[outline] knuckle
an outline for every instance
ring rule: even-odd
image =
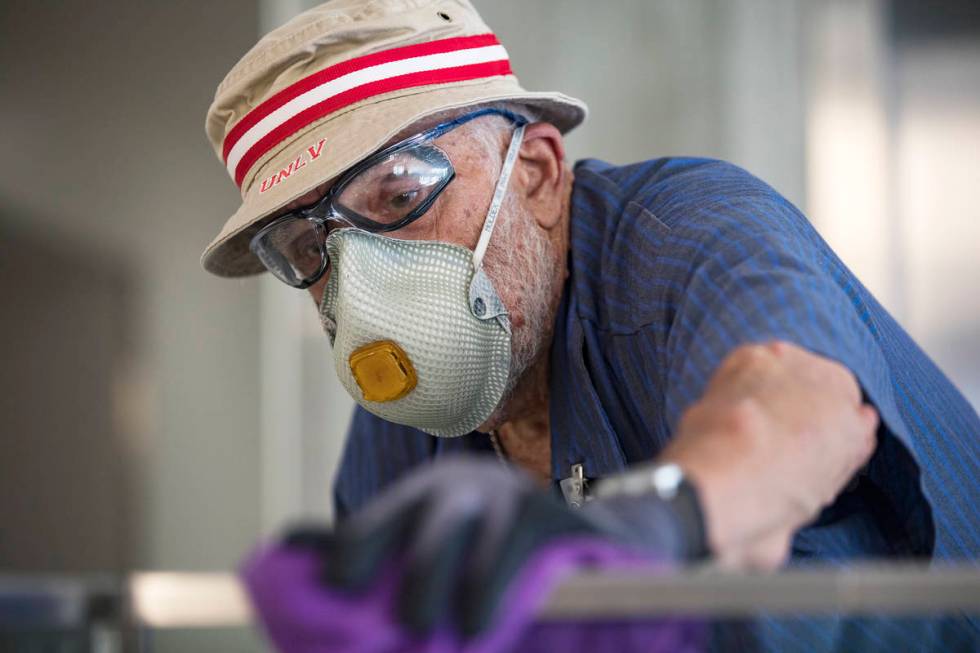
[[[789,555],[790,541],[790,536],[787,534],[779,534],[765,542],[754,551],[749,562],[749,567],[755,570],[766,572],[775,571],[785,563]]]
[[[762,414],[761,407],[755,398],[745,397],[727,406],[723,418],[728,431],[740,435],[751,435],[759,429]]]
[[[770,353],[767,345],[761,344],[750,344],[742,346],[737,350],[745,361],[751,363],[756,363],[764,361],[768,359]]]
[[[861,390],[857,379],[850,369],[843,364],[837,361],[829,359],[821,359],[824,370],[824,376],[828,383],[844,392],[848,397],[857,400],[860,396]]]
[[[877,445],[877,431],[880,424],[880,418],[878,413],[872,406],[866,405],[862,409],[863,414],[867,427],[864,429],[862,442],[864,446],[862,452],[865,459],[871,456]]]
[[[682,414],[679,423],[682,429],[686,425],[691,425],[700,421],[704,412],[704,401],[699,401],[686,408]]]
[[[764,347],[769,353],[778,357],[786,357],[796,347],[791,343],[784,340],[774,340],[765,344]]]
[[[738,349],[726,355],[718,366],[714,375],[714,379],[737,371],[739,366]]]
[[[770,355],[766,345],[756,344],[748,344],[739,346],[728,355],[725,361],[731,366],[737,368],[753,368],[760,365],[769,359]]]
[[[713,402],[702,399],[688,407],[681,416],[678,426],[681,432],[694,431],[700,431],[710,428],[715,423],[716,417],[716,413]]]

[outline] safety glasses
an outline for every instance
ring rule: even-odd
[[[424,215],[454,178],[455,171],[446,153],[431,142],[461,125],[486,115],[500,115],[512,121],[518,127],[528,122],[522,117],[504,110],[486,108],[463,115],[385,148],[366,158],[346,172],[322,199],[313,205],[295,210],[276,219],[261,229],[251,240],[250,249],[274,276],[291,287],[302,289],[311,286],[321,278],[328,266],[325,244],[330,230],[336,226],[345,225],[376,233],[394,232],[414,222]]]

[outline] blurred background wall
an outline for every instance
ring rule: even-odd
[[[231,569],[257,537],[298,516],[330,517],[330,485],[351,405],[334,379],[327,344],[306,295],[264,279],[218,280],[201,271],[197,256],[237,204],[237,194],[205,140],[202,121],[216,84],[258,36],[316,2],[298,0],[36,2],[5,0],[0,5],[0,411],[0,570],[77,571],[133,569]],[[806,210],[821,232],[974,403],[980,405],[980,250],[980,5],[973,1],[853,0],[474,0],[499,36],[526,88],[560,90],[588,101],[591,119],[568,139],[569,158],[595,156],[619,163],[681,153],[729,159],[758,175]],[[260,650],[258,640],[247,632],[161,634],[158,650]]]
[[[259,527],[259,290],[254,282],[224,282],[203,273],[197,259],[220,221],[237,207],[235,193],[203,135],[204,114],[219,80],[256,38],[257,7],[241,0],[52,2],[4,1],[0,3],[0,282],[3,291],[0,387],[0,569],[70,572],[126,568],[229,569],[255,537]],[[161,647],[176,650],[242,650],[238,636],[216,636],[219,644],[167,635]]]

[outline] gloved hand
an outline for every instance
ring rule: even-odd
[[[611,505],[591,502],[586,509],[575,510],[536,487],[528,477],[487,458],[447,457],[414,471],[332,532],[317,527],[294,530],[287,538],[287,545],[313,548],[329,560],[323,581],[335,589],[355,592],[369,585],[395,559],[404,570],[397,602],[398,619],[417,632],[427,632],[442,620],[452,620],[463,635],[473,635],[487,628],[507,586],[526,560],[543,545],[565,536],[596,535],[634,546],[643,540],[628,524],[638,519],[652,532],[670,528],[667,513],[657,512],[656,502],[629,501],[622,513]],[[643,513],[649,503],[656,514]],[[658,540],[652,548],[664,545]]]

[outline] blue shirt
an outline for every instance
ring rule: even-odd
[[[878,449],[856,483],[793,541],[793,564],[816,560],[825,564],[870,557],[929,556],[940,559],[976,559],[980,550],[977,480],[980,476],[980,419],[967,401],[821,239],[804,215],[774,190],[738,167],[720,161],[672,158],[619,167],[592,159],[576,164],[570,223],[569,275],[557,315],[551,354],[550,406],[553,477],[566,478],[572,464],[583,463],[586,477],[601,477],[656,457],[670,439],[684,410],[700,397],[719,362],[740,344],[782,339],[842,363],[856,375],[865,396],[882,415]],[[914,641],[916,649],[968,650],[980,641],[977,622],[959,615],[939,619],[819,618],[765,618],[717,625],[714,643],[720,650],[904,650]],[[381,489],[420,462],[448,452],[488,448],[486,435],[475,434],[446,440],[386,422],[358,408],[354,416],[334,492],[340,516],[357,509]]]

